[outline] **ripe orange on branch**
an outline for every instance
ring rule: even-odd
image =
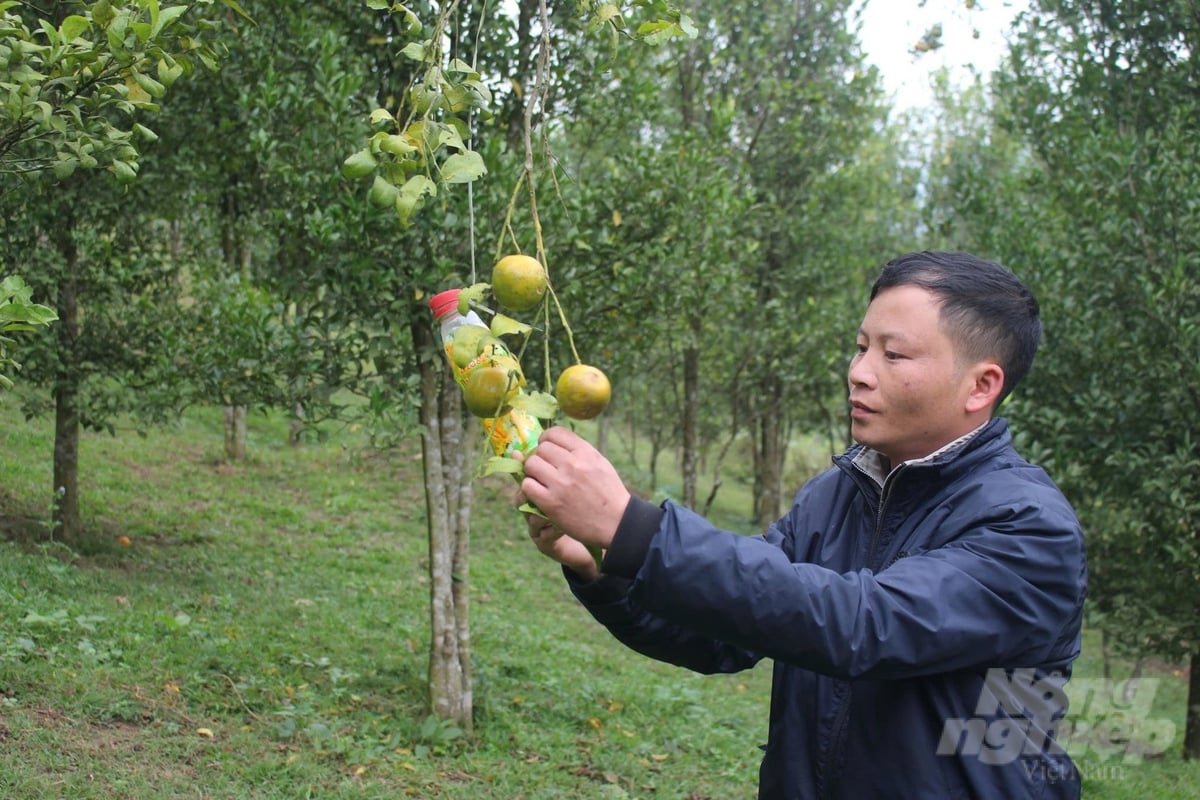
[[[517,312],[526,311],[536,307],[544,298],[548,288],[548,281],[545,269],[537,259],[527,255],[515,254],[502,257],[493,268],[491,287],[494,296],[500,305]]]
[[[495,365],[477,367],[471,371],[463,388],[464,397],[468,410],[475,416],[485,418],[493,418],[501,416],[511,410],[511,403],[518,393],[520,380],[506,367]]]
[[[576,364],[565,369],[556,381],[555,394],[559,407],[563,414],[572,419],[583,420],[591,419],[601,413],[611,400],[611,384],[604,372],[592,365]]]

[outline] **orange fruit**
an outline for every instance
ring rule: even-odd
[[[506,256],[500,259],[493,268],[491,283],[492,294],[500,305],[517,312],[530,310],[542,302],[548,288],[548,279],[544,268],[538,260],[530,256],[517,254]]]
[[[517,382],[518,386],[524,387],[526,382],[520,362],[511,354],[505,350],[501,352],[493,352],[488,355],[489,360],[488,362],[489,366],[496,366],[504,368]],[[486,346],[483,352],[487,354]]]
[[[592,365],[576,364],[565,369],[556,381],[555,392],[559,407],[563,414],[573,419],[582,420],[590,419],[601,413],[611,400],[611,385],[604,372]]]
[[[485,418],[493,418],[502,415],[512,408],[509,404],[518,392],[519,383],[515,375],[511,375],[509,370],[501,366],[491,365],[474,368],[468,376],[463,389],[466,405],[471,414]]]

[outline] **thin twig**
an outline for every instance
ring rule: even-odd
[[[231,677],[223,673],[217,673],[220,677],[225,679],[234,693],[246,714],[259,723],[263,720],[254,712],[250,709]]]
[[[551,280],[540,218],[538,211],[536,182],[534,172],[533,119],[535,108],[540,112],[541,120],[545,119],[548,90],[550,59],[550,24],[547,0],[539,0],[539,19],[541,26],[539,41],[539,53],[534,75],[534,84],[524,112],[524,140],[525,158],[524,167],[528,190],[532,223],[534,229],[537,257],[546,270],[548,278],[548,289],[567,337],[572,355],[576,363],[581,363],[574,340],[572,331]],[[549,345],[550,313],[547,307],[545,318],[544,356],[546,369],[546,381],[550,381]]]

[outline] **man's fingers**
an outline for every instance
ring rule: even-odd
[[[549,442],[561,448],[566,451],[572,451],[579,448],[580,445],[586,445],[586,441],[568,428],[560,426],[553,426],[539,435],[539,446],[541,442]]]
[[[525,460],[525,476],[546,485],[564,462],[569,458],[569,453],[553,442],[540,442],[532,455]]]
[[[533,477],[541,483],[546,483],[552,476],[552,472],[560,469],[569,464],[574,457],[591,446],[588,442],[566,428],[556,426],[548,429],[540,435],[538,444],[531,454],[525,459],[525,475]]]
[[[526,460],[526,466],[527,470],[530,462],[540,460],[544,462],[553,464],[565,457],[569,451],[564,448],[553,441],[540,440],[534,451]]]

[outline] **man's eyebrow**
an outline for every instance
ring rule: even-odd
[[[873,337],[883,344],[893,341],[898,341],[903,342],[907,340],[903,333],[886,331]],[[858,330],[858,335],[867,338],[872,338],[861,325]]]

